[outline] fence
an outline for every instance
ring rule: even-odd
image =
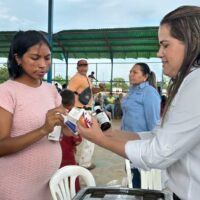
[[[108,83],[113,85],[113,88],[119,88],[124,84],[128,85],[127,86],[128,88],[129,84],[129,74],[130,70],[134,64],[136,62],[126,62],[122,61],[124,62],[114,62],[113,65],[113,71],[110,62],[89,62],[88,72],[88,76],[93,70],[95,78],[98,79],[94,82],[97,86],[99,82]],[[59,62],[53,62],[52,65],[52,79],[53,83],[55,81],[59,82],[61,80],[68,82],[73,75],[77,72],[77,68],[76,63],[69,63],[67,68],[66,64],[62,62],[58,63]],[[154,71],[156,75],[157,79],[158,82],[162,82],[163,78],[161,62],[147,62],[145,61],[150,67],[152,71]],[[3,63],[0,63],[1,67]],[[2,81],[2,77],[0,76],[0,77]],[[46,80],[47,76],[45,76]]]

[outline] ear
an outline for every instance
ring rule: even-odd
[[[19,54],[14,54],[15,58],[16,61],[19,66],[21,63],[21,58],[17,55]]]

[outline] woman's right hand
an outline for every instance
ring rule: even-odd
[[[62,115],[66,115],[67,113],[67,111],[64,107],[60,106],[58,107],[57,107],[48,111],[46,115],[45,123],[44,124],[41,128],[42,131],[44,135],[46,135],[53,131],[54,127],[57,126],[63,126],[64,124],[64,119]]]
[[[77,122],[77,126],[78,134],[79,132],[81,136],[97,144],[99,140],[99,138],[103,136],[103,133],[95,117],[93,115],[92,117],[92,124],[90,128],[85,128],[80,122],[80,121]]]

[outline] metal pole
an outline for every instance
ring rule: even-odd
[[[49,0],[48,3],[48,37],[49,43],[51,47],[51,52],[53,52],[53,44],[52,46],[53,42],[53,0]],[[51,65],[48,72],[47,76],[47,80],[50,84],[52,81],[52,64]],[[52,62],[52,60],[53,54],[51,58],[51,64]]]
[[[55,66],[56,68],[55,63],[53,63],[51,64],[53,69],[54,69],[54,74],[53,72],[54,80],[55,78],[56,71]]]
[[[110,92],[112,92],[113,86],[113,55],[111,53],[111,83]]]
[[[66,83],[68,86],[69,78],[69,69],[68,56],[68,52],[66,53],[64,53],[64,57],[66,64]]]
[[[97,79],[98,81],[97,76],[98,71],[97,62],[96,65],[96,76],[95,74],[96,78],[96,87],[97,85]]]

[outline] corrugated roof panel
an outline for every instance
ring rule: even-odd
[[[66,30],[53,34],[53,43],[52,54],[54,58],[63,59],[63,55],[68,55],[68,58],[110,58],[112,53],[114,58],[132,58],[145,57],[143,58],[155,57],[159,47],[157,37],[158,27],[140,27],[138,28],[124,28],[102,29],[74,30]],[[16,32],[13,31],[9,32],[0,32],[0,57],[7,57],[10,44],[13,37]]]

